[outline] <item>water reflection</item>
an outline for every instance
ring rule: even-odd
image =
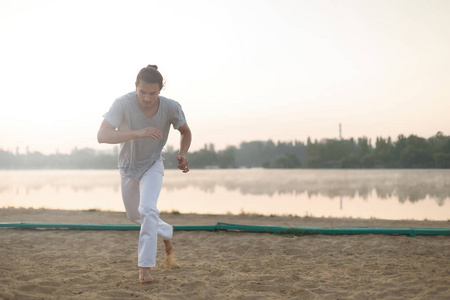
[[[266,214],[287,214],[344,217],[372,217],[396,219],[403,218],[446,220],[450,218],[450,170],[282,170],[245,169],[241,170],[193,170],[187,175],[175,170],[166,170],[159,210],[202,213],[238,213],[242,211]],[[87,209],[96,208],[104,210],[124,211],[120,193],[120,177],[117,170],[38,170],[36,171],[0,171],[0,207],[24,207],[64,209]]]
[[[120,211],[123,207],[120,197],[120,187],[116,172],[99,170],[36,170],[34,171],[0,171],[0,207],[17,207],[36,208],[67,209],[71,210],[96,209]]]
[[[82,191],[84,192],[93,190],[102,187],[112,188],[115,191],[120,191],[120,186],[118,180],[116,171],[106,170],[34,170],[28,171],[0,171],[0,194],[13,189],[18,193],[22,190],[28,195],[32,192],[42,190],[45,186],[57,191],[64,188],[68,188],[74,192]]]
[[[428,198],[433,198],[440,207],[450,198],[450,170],[274,170],[250,169],[248,170],[196,170],[187,176],[181,176],[177,173],[170,173],[170,176],[166,176],[164,185],[166,189],[183,189],[189,186],[193,186],[205,192],[214,193],[216,186],[223,186],[229,191],[238,191],[244,195],[266,195],[270,196],[288,194],[301,194],[306,193],[308,197],[320,195],[330,198],[341,197],[367,199],[375,194],[378,199],[398,198],[399,203],[409,202],[413,203]]]

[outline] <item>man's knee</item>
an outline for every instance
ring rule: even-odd
[[[130,213],[132,212],[126,212],[127,218],[131,221],[135,223],[140,224],[140,216],[139,212],[135,211],[137,212]]]

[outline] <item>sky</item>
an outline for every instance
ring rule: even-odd
[[[327,1],[281,0],[209,0],[125,1],[103,0],[0,0],[0,149],[14,152],[37,151],[44,153],[69,153],[75,148],[112,149],[112,145],[98,144],[96,136],[103,117],[115,99],[135,89],[134,83],[139,70],[149,64],[156,64],[167,82],[160,95],[179,101],[182,106],[193,134],[191,150],[196,151],[211,143],[219,150],[248,141],[262,140],[306,142],[308,136],[312,139],[339,138],[339,124],[342,124],[342,137],[346,139],[362,137],[390,137],[395,141],[399,134],[432,137],[439,131],[450,136],[450,0],[331,0]],[[179,132],[172,130],[167,144],[178,148]]]

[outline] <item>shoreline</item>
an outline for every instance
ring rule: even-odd
[[[251,220],[253,225],[278,225],[284,225],[279,222],[287,222],[286,227],[297,222],[304,224],[326,224],[328,220],[332,224],[343,223],[348,224],[353,223],[364,224],[355,226],[378,226],[383,223],[392,224],[397,224],[397,227],[426,227],[422,225],[429,225],[432,227],[442,226],[442,228],[450,227],[450,219],[446,220],[434,220],[426,219],[422,220],[406,219],[384,219],[372,217],[368,218],[340,217],[325,216],[317,217],[310,214],[305,214],[304,216],[294,215],[280,215],[276,214],[266,215],[258,213],[244,212],[237,214],[228,213],[223,214],[182,213],[173,209],[173,211],[160,211],[160,217],[172,221],[177,221],[178,217],[184,216],[183,221],[185,219],[194,221],[194,225],[215,225],[217,222],[213,224],[204,224],[203,220],[211,220],[217,218],[218,222],[231,223],[231,222],[222,220],[244,219]],[[71,215],[79,215],[85,213],[90,214],[90,218],[86,214],[84,218],[95,220],[103,214],[109,214],[120,224],[135,224],[126,218],[126,213],[123,211],[114,211],[95,209],[72,210],[45,208],[4,207],[0,209],[0,222],[16,222],[12,216],[21,218],[26,221],[20,222],[35,222],[24,219],[30,216],[40,221],[48,219],[48,213],[56,218],[56,220],[61,219],[59,216],[67,217]],[[252,222],[256,220],[268,222],[267,224],[256,224]],[[104,222],[111,223],[106,217]],[[189,224],[171,224],[174,225],[191,225]],[[5,211],[11,211],[11,216]],[[412,224],[403,226],[401,224]],[[301,225],[291,225],[294,226],[303,226]],[[328,226],[326,225],[317,225],[320,226]],[[344,226],[352,226],[350,225],[341,225]]]
[[[151,272],[156,281],[143,285],[138,283],[137,255],[138,231],[130,231],[26,229],[0,228],[0,299],[129,299],[339,299],[448,299],[450,295],[450,236],[358,235],[323,235],[319,234],[302,236],[279,234],[221,231],[214,232],[200,231],[175,231],[173,240],[175,255],[181,268],[170,270],[163,269],[164,247],[162,240],[158,241],[157,267]],[[312,226],[436,227],[450,228],[450,221],[407,221],[364,219],[315,218],[245,215],[207,215],[162,213],[161,218],[172,225],[213,225],[219,222],[253,225]],[[127,220],[124,212],[47,210],[43,209],[7,209],[0,209],[0,222],[85,223],[134,224]]]

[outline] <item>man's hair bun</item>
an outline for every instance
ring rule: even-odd
[[[161,91],[164,85],[164,81],[163,77],[158,70],[158,67],[155,65],[148,65],[148,66],[141,69],[136,79],[136,88],[141,80],[142,80],[147,83],[157,83],[159,86]]]

